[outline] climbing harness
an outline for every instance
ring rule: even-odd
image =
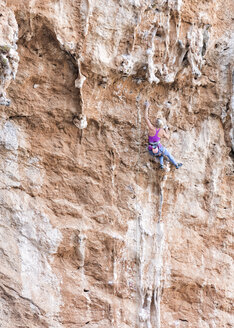
[[[157,142],[150,142],[147,144],[153,148],[157,148],[159,146],[160,142],[159,141]]]
[[[159,157],[157,156],[162,156],[164,155],[164,151],[162,150],[160,142],[159,141],[157,142],[148,142],[148,147],[147,147],[151,154],[151,155],[155,156]],[[158,149],[158,152],[156,153],[153,152],[153,149]],[[152,149],[149,148],[151,147]]]

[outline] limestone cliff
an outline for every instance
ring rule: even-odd
[[[9,328],[74,328],[78,327],[97,328],[225,328],[234,326],[232,313],[233,289],[232,235],[233,231],[233,152],[234,148],[233,127],[234,92],[233,55],[233,0],[52,0],[0,0],[0,156],[0,268],[0,327]],[[176,171],[169,163],[163,173],[147,152],[147,131],[144,119],[144,102],[147,98],[151,104],[150,117],[153,123],[158,116],[168,125],[171,137],[165,145],[177,159],[183,162],[183,167]]]

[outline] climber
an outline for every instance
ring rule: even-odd
[[[164,169],[163,161],[163,157],[166,156],[169,160],[176,168],[177,169],[182,166],[182,163],[177,163],[173,157],[165,147],[161,145],[160,140],[160,139],[164,137],[169,140],[169,136],[167,132],[165,130],[168,128],[163,128],[163,123],[161,119],[157,119],[156,122],[156,127],[152,125],[148,117],[148,112],[150,104],[147,100],[145,103],[145,119],[149,130],[148,133],[148,143],[149,141],[148,150],[150,154],[150,155],[158,157],[160,162],[160,169]]]

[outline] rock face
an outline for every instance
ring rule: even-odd
[[[233,158],[234,142],[233,133],[234,87],[232,70],[234,47],[231,30],[233,7],[232,0],[204,1],[174,0],[52,0],[44,1],[0,0],[0,101],[1,105],[0,136],[0,226],[1,276],[0,327],[101,328],[188,328],[225,328],[234,326],[232,313],[233,295],[233,269],[231,248],[233,227]],[[162,172],[146,151],[147,137],[143,103],[147,98],[151,104],[150,115],[152,123],[158,116],[168,125],[171,138],[163,143],[184,166],[177,170],[167,163],[166,170]]]
[[[15,79],[18,67],[19,57],[17,51],[17,47],[16,43],[18,39],[18,26],[14,15],[12,11],[7,8],[4,4],[0,2],[0,14],[1,12],[0,19],[0,105],[4,105],[8,106],[10,104],[10,100],[6,98],[6,90],[11,82],[12,78]]]

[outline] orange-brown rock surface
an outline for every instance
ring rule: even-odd
[[[153,0],[5,0],[0,0],[0,253],[0,327],[7,328],[189,328],[230,328],[234,326],[232,313],[233,299],[233,255],[232,251],[233,217],[233,111],[234,105],[233,68],[233,0],[227,0]],[[163,143],[183,165],[178,171],[166,163],[166,171],[161,171],[146,150],[147,132],[144,116],[144,102],[147,98],[150,103],[150,119],[160,117],[169,128],[171,139]]]

